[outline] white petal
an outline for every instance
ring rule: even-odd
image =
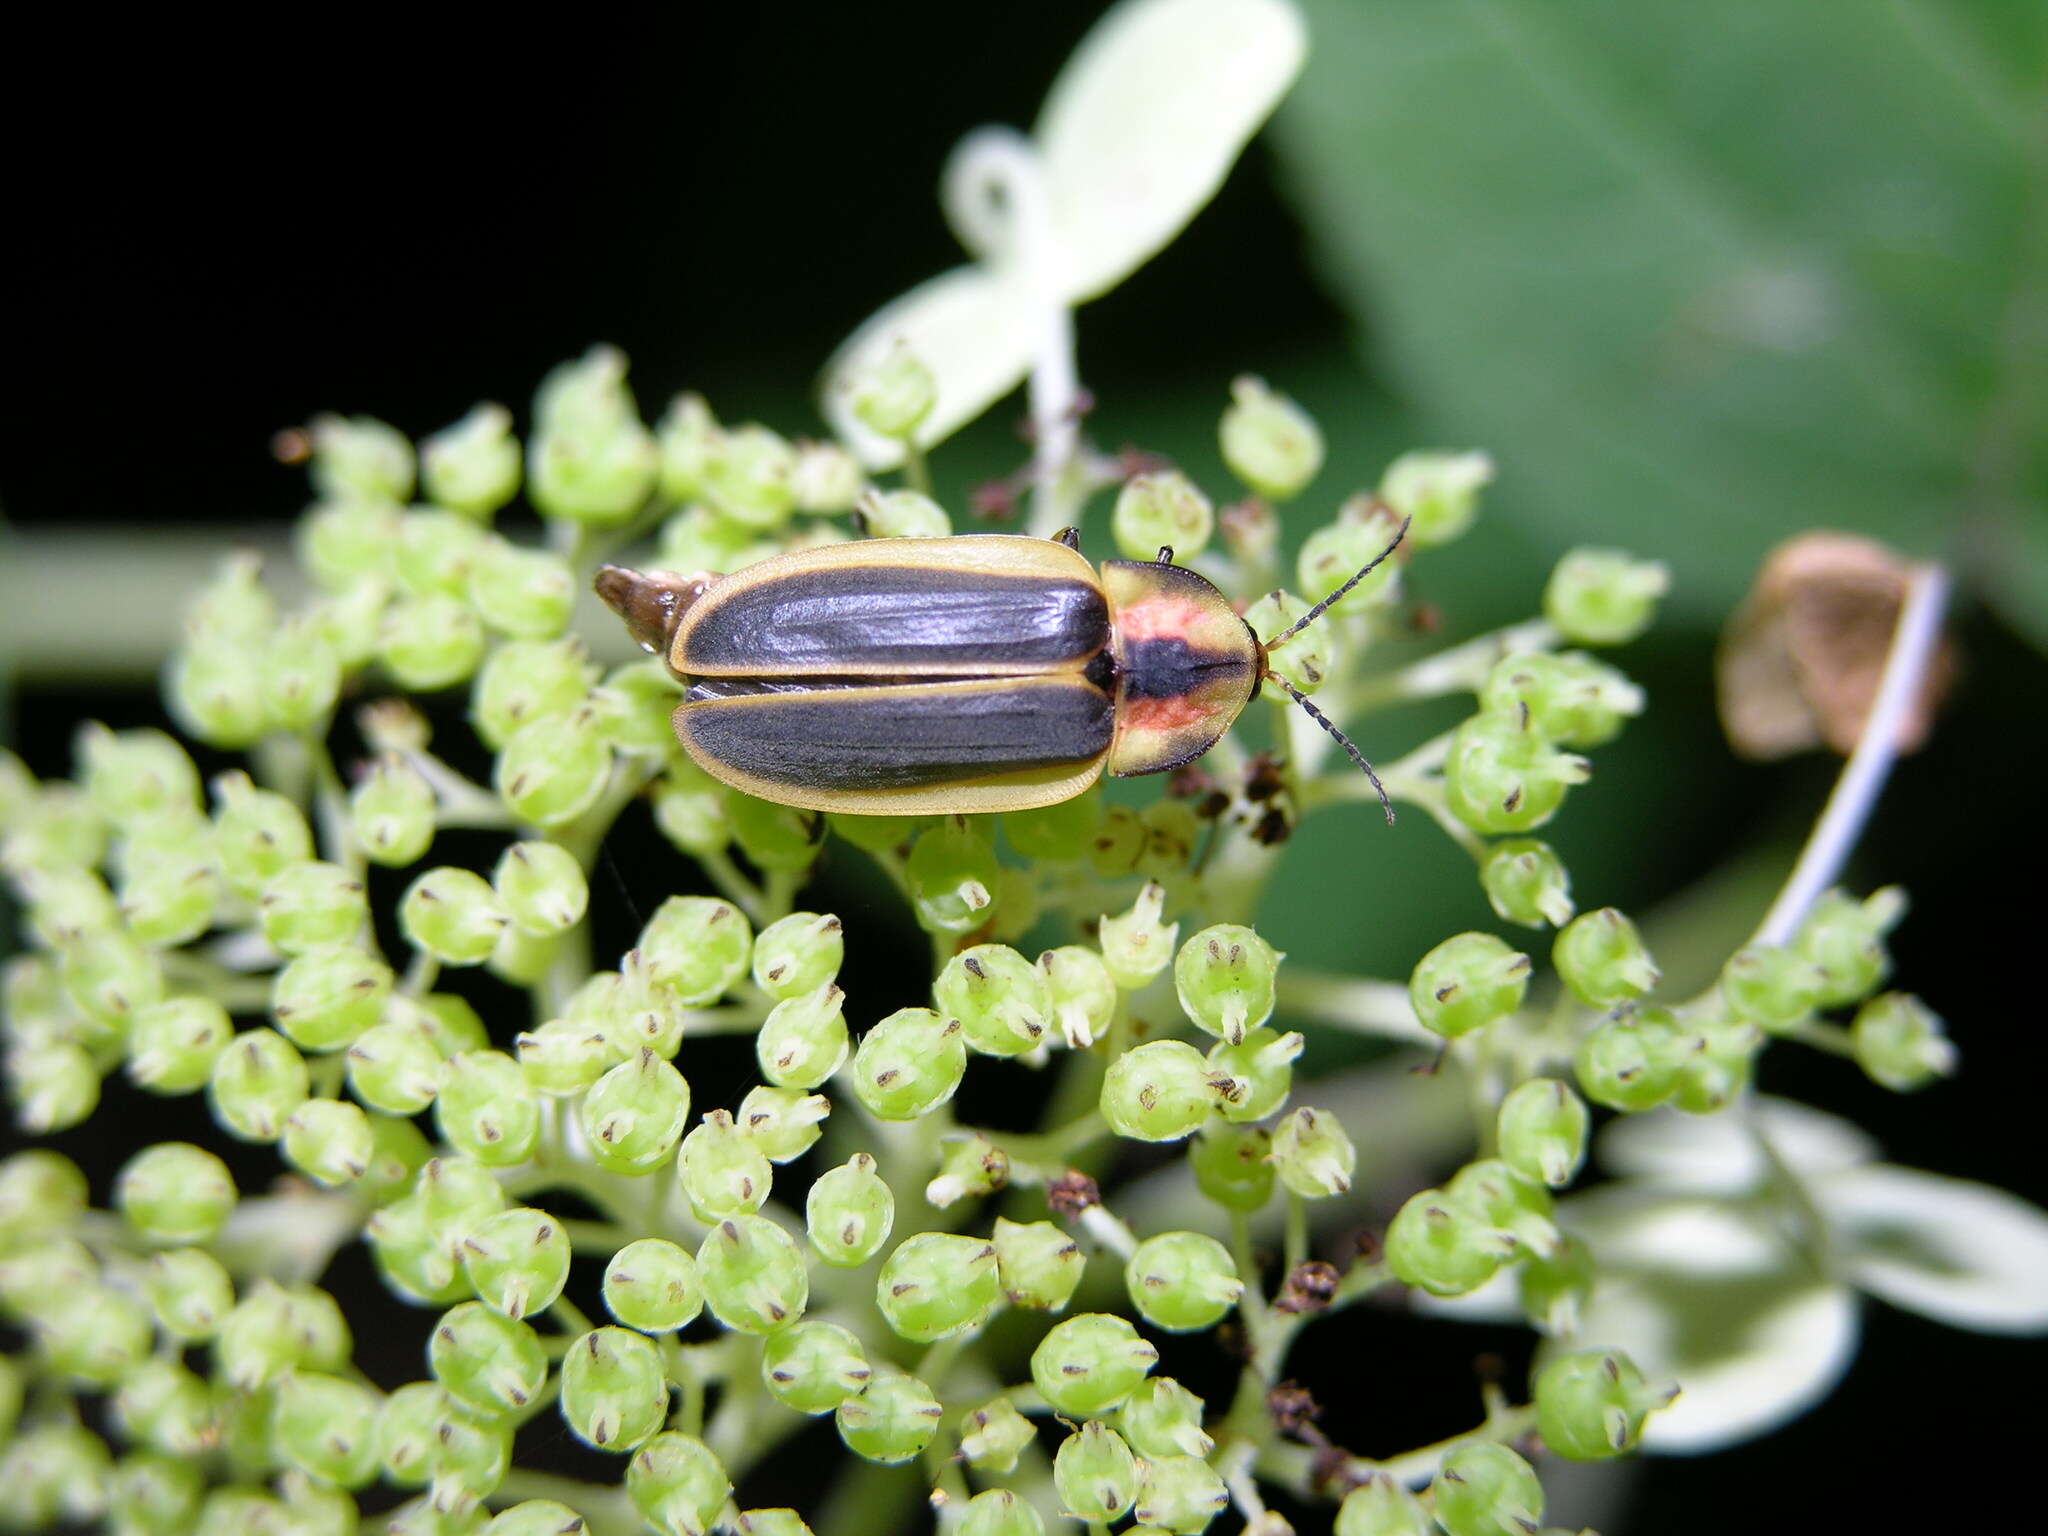
[[[1738,1192],[1756,1187],[1766,1178],[1766,1164],[1738,1108],[1704,1116],[1686,1115],[1672,1108],[1616,1118],[1601,1135],[1598,1149],[1601,1165],[1617,1175],[1654,1180],[1669,1187],[1706,1192]],[[1793,1101],[1758,1096],[1751,1109],[1782,1158],[1793,1169],[1808,1175],[1851,1167],[1876,1155],[1875,1143],[1850,1123]]]
[[[1989,1186],[1889,1165],[1874,1165],[1837,1173],[1812,1183],[1813,1196],[1834,1228],[1838,1246],[1855,1281],[1877,1297],[1955,1326],[1998,1333],[2048,1333],[2048,1213],[2016,1196]]]
[[[1003,268],[984,265],[955,268],[904,294],[871,316],[838,350],[826,367],[820,405],[833,431],[872,470],[890,469],[903,458],[900,444],[870,431],[853,416],[846,394],[849,380],[882,359],[899,340],[932,372],[937,386],[936,403],[915,434],[920,446],[929,447],[981,413],[1020,383],[1028,368],[1034,344],[1032,314],[1022,288]]]
[[[1588,1243],[1602,1269],[1615,1268],[1658,1271],[1704,1279],[1781,1274],[1793,1267],[1794,1256],[1760,1213],[1731,1202],[1672,1196],[1657,1188],[1638,1184],[1612,1184],[1565,1198],[1557,1204],[1559,1224]]]
[[[1649,1416],[1643,1438],[1645,1449],[1672,1454],[1702,1454],[1763,1435],[1810,1408],[1832,1391],[1854,1356],[1859,1330],[1855,1300],[1848,1288],[1801,1282],[1778,1288],[1744,1284],[1706,1287],[1674,1284],[1655,1289],[1626,1281],[1601,1286],[1588,1306],[1579,1336],[1560,1346],[1546,1346],[1543,1356],[1601,1345],[1625,1350],[1650,1380],[1678,1380],[1682,1390],[1676,1401]]]
[[[1306,32],[1298,13],[1284,0],[1125,0],[1088,34],[1056,80],[1034,130],[1047,169],[1054,233],[1061,252],[1061,287],[1075,303],[1106,291],[1168,243],[1214,195],[1236,159],[1296,78],[1306,57]]]

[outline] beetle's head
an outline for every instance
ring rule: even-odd
[[[704,572],[688,577],[669,572],[645,572],[607,564],[597,572],[593,585],[598,596],[623,618],[630,634],[643,648],[667,660],[674,633],[682,615],[716,578]]]

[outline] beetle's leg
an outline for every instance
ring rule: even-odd
[[[1078,553],[1080,548],[1080,541],[1077,528],[1070,526],[1061,529],[1052,536],[1054,541],[1062,544],[1070,550]]]
[[[1161,546],[1158,551],[1157,558],[1157,563],[1170,566],[1174,561],[1174,550],[1172,546]]]
[[[714,574],[701,572],[687,577],[668,572],[643,572],[607,564],[598,570],[593,585],[601,599],[624,619],[630,635],[645,649],[665,659],[681,615],[718,579]]]

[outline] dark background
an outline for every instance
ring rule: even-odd
[[[303,481],[267,458],[271,432],[326,408],[369,412],[422,436],[489,396],[521,409],[544,370],[601,339],[624,347],[647,415],[683,386],[703,389],[726,420],[758,415],[790,434],[818,430],[807,389],[833,344],[884,299],[959,259],[933,194],[953,140],[984,120],[1028,124],[1044,87],[1098,6],[906,8],[677,8],[656,17],[568,16],[525,31],[480,12],[459,37],[377,17],[138,30],[136,23],[8,50],[11,288],[1,331],[0,507],[22,538],[0,557],[26,573],[43,530],[277,525],[300,510]],[[1902,767],[1858,855],[1854,884],[1904,883],[1915,908],[1896,938],[1899,977],[1946,1016],[1964,1054],[1960,1078],[1908,1099],[1878,1092],[1843,1064],[1781,1046],[1765,1062],[1764,1086],[1844,1113],[1874,1131],[1891,1159],[2048,1198],[2040,1149],[2039,797],[2045,671],[2037,651],[1966,588],[1957,603],[1964,675],[1933,746]],[[1318,240],[1313,169],[1262,140],[1185,238],[1080,317],[1083,376],[1102,402],[1097,434],[1167,450],[1218,487],[1212,423],[1234,372],[1261,371],[1315,409],[1332,441],[1331,500],[1414,440],[1467,441],[1459,400],[1384,362],[1381,333],[1414,321],[1357,303]],[[2039,1433],[2010,1393],[2042,1368],[2039,1343],[1965,1335],[1871,1304],[1865,1353],[1825,1408],[1769,1439],[1710,1459],[1652,1461],[1611,1533],[1806,1529],[1825,1519],[1896,1528],[1962,1499],[1980,1524]],[[1714,600],[1696,598],[1622,664],[1651,687],[1653,710],[1601,763],[1556,829],[1585,899],[1644,911],[1744,847],[1790,852],[1827,791],[1829,764],[1746,767],[1729,757],[1710,718]],[[1299,958],[1392,974],[1441,933],[1486,920],[1469,877],[1418,817],[1383,838],[1361,816],[1292,858],[1272,918]],[[1326,1342],[1374,1402],[1363,1418],[1394,1432],[1450,1433],[1470,1417],[1471,1357],[1513,1340],[1378,1314],[1331,1326]],[[1527,613],[1551,559],[1584,534],[1515,479],[1545,480],[1541,453],[1505,468],[1481,533],[1432,561],[1453,634]],[[146,684],[41,681],[28,657],[12,706],[18,747],[41,772],[61,772],[72,724],[86,713],[134,724],[161,718]],[[1020,462],[1009,403],[937,461],[949,492]],[[673,868],[626,856],[625,883],[657,900]],[[62,1143],[104,1176],[106,1152],[80,1132]],[[1654,508],[1644,508],[1640,553],[1662,553]],[[1395,720],[1386,757],[1424,730]]]

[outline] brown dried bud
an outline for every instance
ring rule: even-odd
[[[1271,1389],[1267,1395],[1267,1405],[1276,1425],[1285,1435],[1298,1436],[1308,1433],[1320,1439],[1320,1433],[1314,1430],[1314,1421],[1320,1417],[1321,1410],[1308,1390],[1290,1379]]]
[[[1767,556],[1749,595],[1726,627],[1716,664],[1722,725],[1738,755],[1769,761],[1824,745],[1840,755],[1852,752],[1871,712],[1913,572],[1911,562],[1877,541],[1842,533],[1813,531],[1779,545]],[[1911,752],[1924,741],[1932,716],[1954,673],[1953,647],[1944,641],[1901,723],[1898,751]]]
[[[1048,1205],[1055,1214],[1066,1219],[1074,1219],[1087,1209],[1101,1203],[1098,1183],[1094,1179],[1076,1170],[1069,1169],[1048,1184],[1046,1194]]]
[[[1319,1260],[1308,1260],[1297,1264],[1288,1275],[1273,1305],[1276,1311],[1296,1314],[1317,1312],[1328,1307],[1335,1294],[1340,1278],[1339,1273],[1333,1265]]]

